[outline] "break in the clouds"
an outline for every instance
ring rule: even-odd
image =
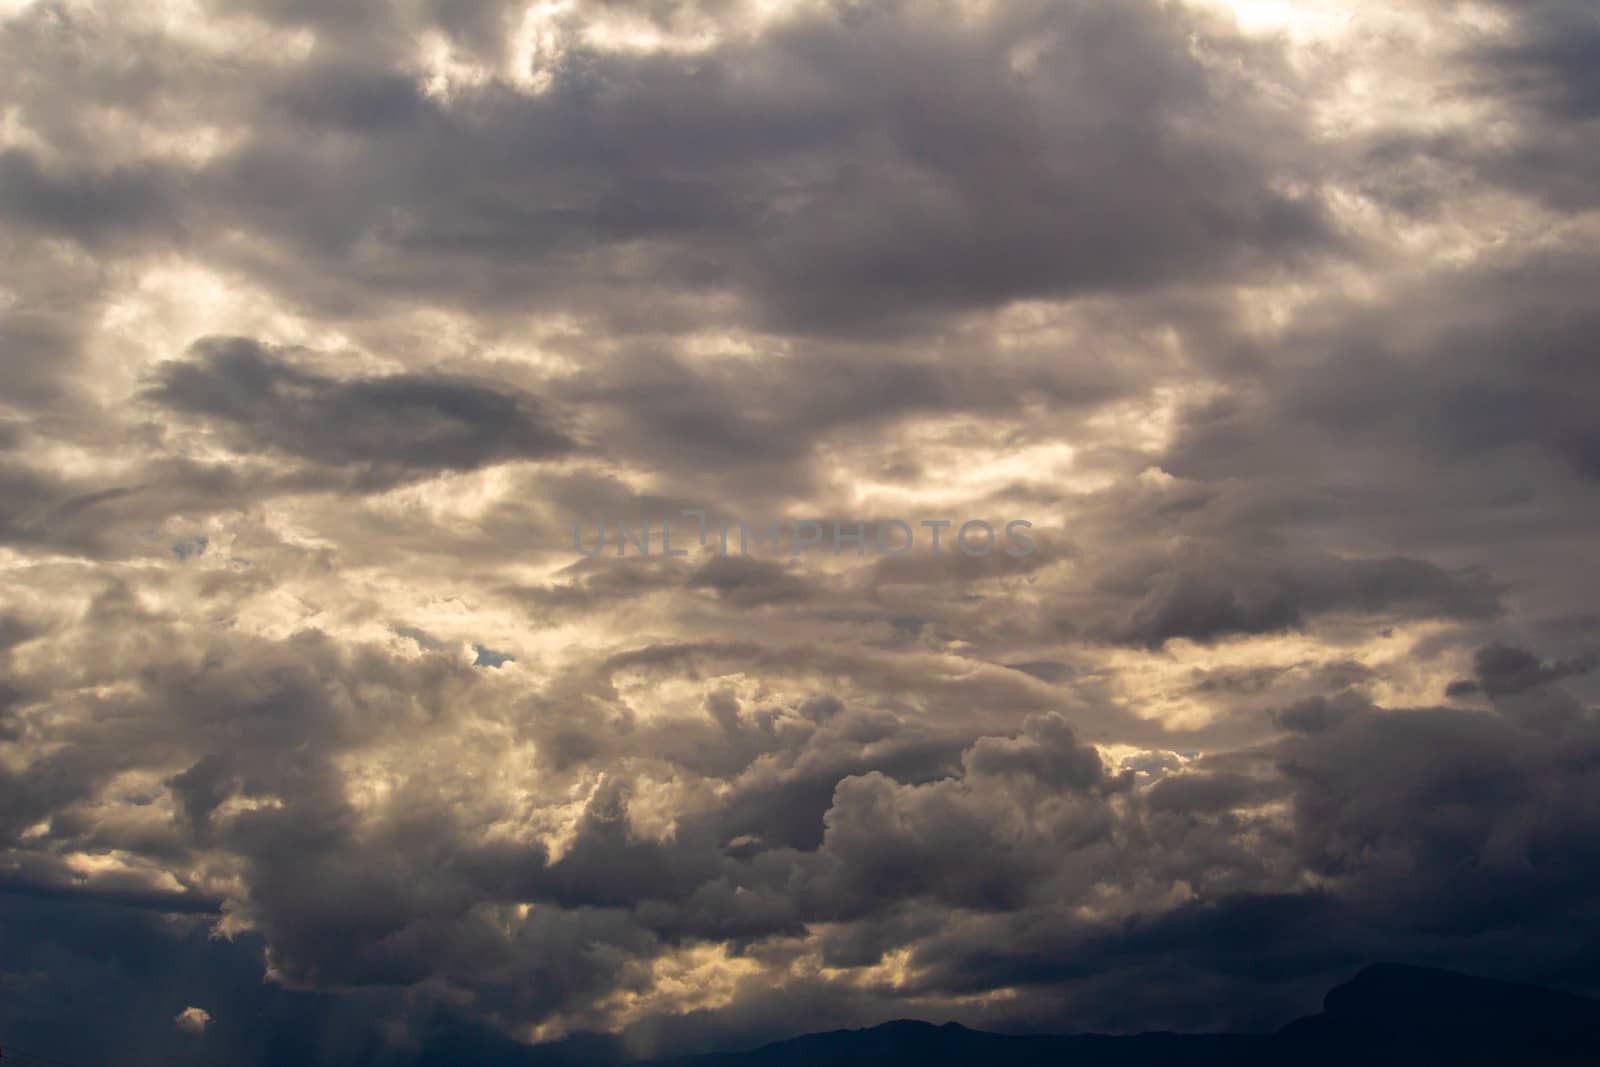
[[[503,1060],[520,1042],[584,1058],[688,1052],[906,1016],[1023,1030],[1267,1027],[1300,1013],[1361,963],[1396,959],[1597,990],[1599,524],[1600,14],[1585,0],[1109,3],[363,2],[23,0],[0,5],[0,360],[0,1040],[87,1061],[317,1063]],[[714,520],[1031,520],[1033,554],[578,556],[572,523],[675,519],[692,507]]]

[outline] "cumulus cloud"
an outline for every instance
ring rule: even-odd
[[[206,1010],[192,1006],[185,1008],[174,1017],[173,1022],[176,1027],[185,1033],[197,1035],[202,1034],[211,1021],[211,1016]]]

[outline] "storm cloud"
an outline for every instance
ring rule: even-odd
[[[836,2],[309,3],[261,0],[132,5],[23,0],[0,14],[0,223],[8,253],[0,299],[0,1043],[82,1063],[586,1063],[738,1047],[796,1033],[912,1017],[1018,1031],[1270,1028],[1312,1010],[1327,987],[1379,959],[1599,991],[1600,642],[1594,540],[1600,521],[1596,12],[1581,0],[1325,4]],[[720,523],[1029,520],[1031,555],[903,554],[719,550]],[[617,522],[650,523],[650,555],[615,553]],[[609,551],[583,557],[572,540],[605,522]]]

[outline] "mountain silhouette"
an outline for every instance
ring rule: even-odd
[[[1478,978],[1443,970],[1379,963],[1328,992],[1321,1013],[1291,1022],[1276,1033],[1260,1035],[1193,1035],[1153,1033],[1135,1035],[1013,1036],[974,1030],[955,1024],[897,1021],[866,1029],[811,1034],[742,1052],[716,1053],[659,1061],[660,1067],[829,1067],[980,1064],[996,1067],[1055,1064],[1077,1067],[1142,1067],[1146,1065],[1404,1065],[1408,1067],[1486,1065],[1600,1065],[1600,1001],[1537,987]]]

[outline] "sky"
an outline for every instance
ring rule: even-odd
[[[5,0],[0,35],[0,1042],[79,1063],[500,1063],[520,1045],[642,1057],[729,1047],[906,1017],[1017,1032],[1271,1029],[1365,964],[1388,959],[1600,993],[1600,31],[1589,0],[1058,0],[348,0]],[[819,523],[824,546],[721,552],[716,526]],[[987,555],[952,549],[956,528],[981,519],[1002,533]],[[870,533],[896,519],[917,537],[903,553],[880,552]],[[829,552],[833,523],[870,532],[862,551]],[[616,537],[617,522],[652,524],[648,555]],[[1008,522],[1030,522],[1031,552],[1000,552]]]

